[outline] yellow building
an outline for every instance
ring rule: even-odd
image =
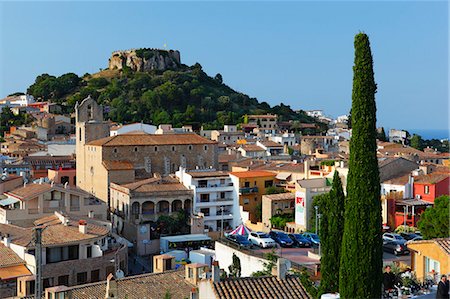
[[[249,220],[254,223],[262,220],[257,218],[257,207],[262,204],[262,196],[266,193],[266,189],[276,184],[276,174],[268,171],[246,171],[242,172],[231,172],[230,176],[236,191],[239,197],[239,204],[244,212],[249,212]]]
[[[450,274],[450,238],[440,238],[438,239],[424,240],[420,241],[408,242],[408,247],[411,251],[411,267],[414,272],[415,270],[416,277],[420,280],[422,280],[428,276],[435,274]]]

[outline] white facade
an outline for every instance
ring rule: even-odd
[[[308,116],[312,117],[316,117],[318,118],[323,116],[324,114],[323,115],[323,110],[307,110],[309,111],[305,111]]]
[[[31,95],[21,95],[19,96],[14,96],[5,98],[1,100],[0,101],[0,105],[4,105],[8,107],[15,107],[19,106],[21,107],[25,107],[35,102],[34,97]]]
[[[282,134],[279,134],[272,136],[269,137],[269,140],[280,144],[283,145],[293,146],[297,143],[296,141],[295,134],[293,133],[286,133]]]
[[[336,120],[337,123],[347,123],[348,121],[348,115],[340,115],[342,116],[338,116]]]
[[[402,130],[390,129],[389,132],[389,142],[401,142],[403,145],[407,138],[406,131]]]
[[[230,176],[225,172],[221,172],[213,170],[200,170],[187,172],[182,168],[175,173],[184,186],[194,191],[193,210],[194,214],[203,213],[205,228],[214,231],[221,231],[222,222],[224,229],[229,226],[233,228],[239,224],[239,206],[237,193],[235,191]]]
[[[147,124],[139,123],[136,123],[132,124],[126,125],[119,127],[120,128],[110,130],[110,136],[114,136],[134,132],[141,132],[147,134],[155,134],[156,130],[157,130],[156,126]]]

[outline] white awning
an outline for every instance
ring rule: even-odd
[[[0,200],[0,205],[3,206],[7,206],[13,204],[20,201],[19,200],[19,199],[14,198],[12,197],[8,197],[8,198]]]
[[[291,175],[291,173],[285,172],[280,172],[282,173],[278,173],[276,176],[276,179],[283,180],[287,180]]]

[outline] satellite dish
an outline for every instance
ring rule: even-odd
[[[125,277],[124,273],[123,271],[119,269],[119,270],[116,271],[115,275],[116,279],[120,279],[124,277]]]

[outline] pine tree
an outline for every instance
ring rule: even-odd
[[[326,200],[322,205],[322,215],[320,232],[321,244],[321,268],[322,278],[320,284],[320,294],[340,291],[339,290],[339,274],[342,238],[344,226],[344,212],[345,196],[344,194],[341,180],[337,171],[334,172],[332,188],[329,193],[324,199]]]
[[[347,198],[345,204],[345,213],[339,284],[339,290],[341,298],[381,298],[382,270],[382,254],[380,185],[378,163],[376,153],[376,108],[375,99],[376,85],[374,79],[372,55],[368,36],[362,32],[355,36],[355,52],[352,100],[352,137],[350,143],[349,171],[347,182]]]

